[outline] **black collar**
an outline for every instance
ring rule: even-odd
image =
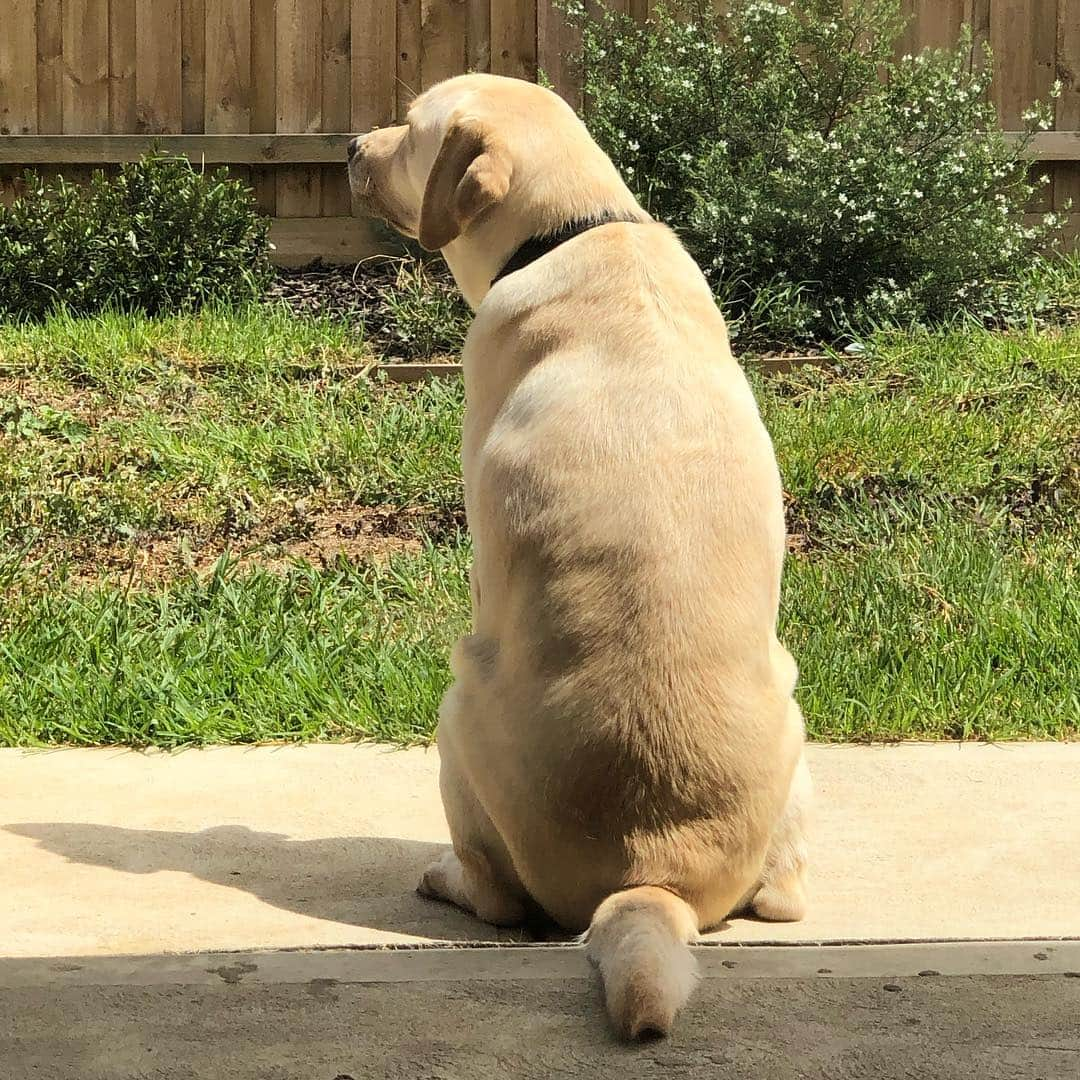
[[[545,235],[531,237],[519,246],[491,281],[492,286],[501,279],[527,266],[564,243],[594,228],[611,223],[630,223],[641,222],[644,218],[625,213],[607,212],[600,215],[568,222],[556,230]]]

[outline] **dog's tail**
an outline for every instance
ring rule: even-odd
[[[698,922],[694,910],[675,894],[659,887],[640,886],[610,895],[597,909],[585,938],[588,954],[600,971],[608,1014],[619,1035],[626,1040],[661,1037],[669,1033],[676,1015],[689,998],[697,979],[696,961],[687,946],[697,938]]]

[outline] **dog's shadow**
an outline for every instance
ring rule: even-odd
[[[148,874],[164,871],[183,872],[210,883],[251,893],[267,904],[323,920],[434,939],[534,940],[537,930],[499,931],[450,906],[418,896],[414,889],[423,871],[446,848],[442,844],[395,838],[354,836],[301,840],[237,825],[220,826],[196,832],[145,830],[81,823],[20,823],[3,826],[7,831],[34,840],[43,848],[73,862],[105,867],[128,874]]]

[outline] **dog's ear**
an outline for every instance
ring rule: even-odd
[[[444,137],[425,187],[420,216],[419,241],[426,250],[440,250],[460,235],[478,215],[504,198],[509,188],[512,166],[508,154],[478,118],[466,116],[454,120]]]

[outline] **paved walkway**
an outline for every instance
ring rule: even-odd
[[[835,1080],[839,1078],[930,1077],[940,1080],[1074,1080],[1080,1045],[1080,980],[1067,973],[1080,966],[1080,943],[1048,943],[698,949],[702,980],[669,1040],[627,1048],[615,1042],[603,1021],[598,987],[580,951],[565,948],[296,952],[59,961],[0,960],[0,1074],[12,1080],[332,1080],[490,1080],[606,1077],[759,1080]]]
[[[324,745],[292,748],[228,748],[163,755],[104,750],[0,751],[0,957],[80,956],[497,938],[496,932],[443,905],[425,901],[412,892],[421,872],[448,837],[437,794],[435,752]],[[721,941],[801,941],[1080,936],[1080,745],[812,747],[811,764],[818,790],[810,916],[800,924],[774,925],[736,919],[716,935]]]

